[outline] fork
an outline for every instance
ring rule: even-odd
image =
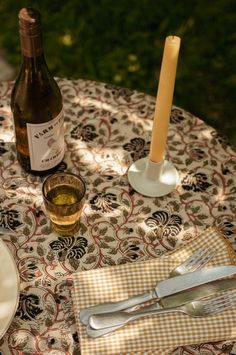
[[[175,312],[180,312],[188,315],[192,317],[205,317],[215,315],[233,307],[236,306],[236,295],[235,291],[233,291],[205,300],[199,300],[191,302],[181,306],[169,308],[159,308],[159,306],[155,309],[155,304],[151,306],[145,307],[140,310],[129,313],[124,311],[114,312],[103,314],[94,315],[90,317],[89,322],[90,327],[94,329],[101,329],[105,328],[118,326],[122,326],[133,321],[144,317],[156,315],[160,315]]]
[[[89,321],[89,317],[94,314],[104,313],[108,313],[114,311],[118,311],[133,307],[141,303],[146,302],[152,299],[152,292],[149,291],[145,293],[131,297],[121,301],[115,302],[111,302],[100,304],[86,308],[82,309],[80,312],[80,319],[83,324],[87,325]],[[169,277],[173,277],[177,276],[200,269],[212,259],[216,252],[210,249],[201,248],[189,257],[181,264],[175,268],[170,272]]]
[[[212,259],[216,252],[210,249],[206,249],[202,248],[203,249],[200,249],[194,253],[187,259],[185,261],[170,272],[169,277],[172,277],[181,275],[190,272],[196,271],[196,270],[201,268],[206,264]]]

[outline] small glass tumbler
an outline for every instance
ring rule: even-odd
[[[80,177],[74,174],[66,172],[59,172],[49,176],[44,180],[42,188],[44,203],[54,231],[60,235],[67,236],[75,234],[79,229],[79,222],[85,199],[86,187],[83,179]]]

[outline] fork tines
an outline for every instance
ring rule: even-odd
[[[208,311],[206,312],[215,313],[222,312],[222,311],[233,307],[236,306],[236,295],[235,291],[231,291],[220,295],[211,299],[206,300],[204,306],[204,310]]]
[[[210,249],[201,248],[195,253],[191,256],[189,258],[187,261],[188,266],[192,268],[194,268],[195,263],[196,264],[196,268],[198,268],[205,265],[213,257],[215,253],[216,252]]]

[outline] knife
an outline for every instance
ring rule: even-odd
[[[230,276],[236,273],[236,266],[232,265],[222,266],[214,267],[198,271],[194,271],[180,276],[176,276],[162,281],[159,281],[155,288],[143,294],[137,295],[127,299],[121,301],[115,302],[111,302],[100,304],[87,308],[80,310],[80,319],[83,324],[88,324],[88,320],[90,316],[94,314],[105,313],[109,310],[117,311],[120,310],[155,299],[161,299],[165,297],[206,283],[228,276]]]
[[[236,288],[236,278],[232,279],[227,279],[212,281],[211,283],[200,285],[192,289],[173,295],[168,296],[158,302],[148,306],[142,308],[142,310],[149,310],[161,308],[170,308],[180,306],[186,303],[215,294],[220,291],[224,291]],[[94,329],[88,324],[86,328],[87,333],[90,337],[95,338],[107,335],[116,330],[123,327],[123,325],[119,325],[100,329]]]

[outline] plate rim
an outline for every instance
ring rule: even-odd
[[[3,337],[9,328],[16,313],[17,308],[19,303],[20,289],[20,278],[16,263],[14,258],[8,246],[7,247],[7,242],[5,242],[0,236],[0,248],[3,247],[8,255],[11,262],[15,271],[16,278],[17,280],[16,289],[16,293],[17,293],[14,307],[12,311],[12,314],[5,326],[4,329],[0,330],[0,340]]]

